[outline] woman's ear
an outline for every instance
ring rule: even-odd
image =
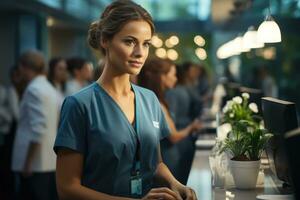
[[[105,49],[106,50],[107,50],[109,41],[106,39],[101,39],[100,43],[101,47]]]

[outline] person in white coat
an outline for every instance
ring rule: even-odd
[[[19,64],[22,76],[28,81],[28,85],[23,95],[20,106],[19,120],[13,147],[12,162],[12,169],[20,179],[20,187],[19,194],[24,199],[40,200],[55,199],[57,198],[55,186],[55,181],[56,157],[52,150],[52,148],[57,133],[58,121],[58,114],[57,107],[58,101],[56,96],[57,94],[54,88],[47,79],[45,75],[45,61],[41,52],[30,50],[20,56]]]

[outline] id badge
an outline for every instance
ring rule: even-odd
[[[131,195],[135,195],[138,196],[142,195],[142,180],[140,175],[136,175],[138,176],[132,176],[130,182],[131,191]]]

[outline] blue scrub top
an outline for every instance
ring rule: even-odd
[[[100,85],[95,82],[77,93],[66,98],[62,107],[60,123],[54,147],[55,153],[61,148],[68,148],[81,153],[84,155],[84,163],[82,177],[82,184],[87,187],[97,191],[112,195],[128,197],[132,197],[130,191],[130,179],[137,146],[136,133],[140,141],[141,157],[142,195],[145,195],[152,188],[154,174],[158,163],[158,146],[161,139],[167,136],[170,132],[159,102],[157,98],[153,92],[147,89],[132,84],[132,88],[135,94],[135,129],[130,123],[121,109],[118,105],[112,98]]]

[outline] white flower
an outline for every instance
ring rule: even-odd
[[[231,101],[227,101],[225,106],[224,106],[222,110],[224,112],[222,113],[227,113],[228,111],[232,109],[233,101],[229,100]]]
[[[222,113],[226,113],[229,109],[227,105],[225,105],[222,110],[224,112]]]
[[[254,113],[258,113],[258,108],[256,104],[254,103],[250,103],[249,105],[250,111],[251,109]]]
[[[228,100],[230,101],[227,101],[226,105],[230,111],[230,109],[231,109],[233,105],[233,101],[232,100]]]
[[[242,93],[242,97],[245,99],[249,99],[250,97],[249,93]]]
[[[229,117],[232,118],[234,117],[234,113],[230,113]]]
[[[237,96],[232,99],[235,103],[240,104],[242,103],[242,98],[239,96]]]

